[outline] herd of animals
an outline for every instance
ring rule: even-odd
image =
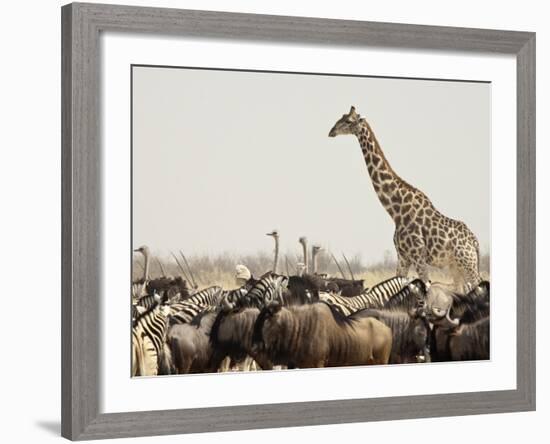
[[[363,280],[336,278],[317,272],[316,259],[319,247],[313,247],[310,264],[305,238],[300,238],[305,258],[294,273],[281,274],[278,269],[278,248],[279,234],[276,230],[267,234],[275,239],[274,267],[261,276],[255,278],[245,265],[237,265],[235,277],[239,287],[229,290],[216,285],[200,289],[175,256],[183,276],[148,279],[150,253],[146,245],[136,249],[145,257],[144,277],[132,286],[132,376],[219,372],[231,370],[261,370],[427,362],[481,360],[490,359],[490,283],[481,279],[479,271],[479,244],[475,236],[464,223],[447,217],[440,213],[425,194],[400,178],[389,164],[369,123],[352,108],[337,121],[329,133],[330,137],[347,134],[357,137],[376,194],[395,225],[394,243],[398,260],[396,276],[365,289]],[[453,284],[430,282],[429,267],[447,268],[451,273]],[[419,277],[412,279],[407,276],[412,266]]]

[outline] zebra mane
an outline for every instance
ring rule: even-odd
[[[382,308],[390,310],[400,311],[405,310],[409,310],[418,308],[425,303],[426,293],[426,287],[423,281],[419,279],[415,279],[398,292],[389,298]],[[418,287],[421,294],[420,296],[415,295],[411,289],[410,285],[414,285]]]
[[[352,325],[354,324],[355,320],[350,317],[348,317],[337,308],[337,306],[336,306],[324,301],[320,301],[320,303],[326,305],[329,309],[336,323],[341,326],[347,326]]]
[[[383,287],[389,283],[391,282],[395,282],[399,284],[400,285],[402,285],[407,282],[407,279],[401,276],[395,276],[378,283],[371,287],[368,293],[370,293],[375,289],[379,287]]]
[[[157,303],[150,306],[144,311],[140,313],[138,311],[138,315],[135,318],[132,324],[134,326],[135,326],[141,321],[145,318],[152,314],[154,311],[161,307],[162,306],[158,303]]]

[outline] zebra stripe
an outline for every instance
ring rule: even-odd
[[[426,299],[426,288],[423,282],[419,279],[415,279],[395,294],[384,304],[383,308],[395,311],[405,311],[409,312],[411,310],[421,309],[425,307]]]
[[[146,295],[139,298],[135,305],[138,305],[148,310],[159,302],[161,298],[160,297],[157,293],[155,293],[151,295]]]
[[[348,316],[360,310],[368,308],[381,308],[390,298],[401,290],[409,281],[405,278],[397,276],[380,283],[371,288],[368,292],[352,297],[344,297],[330,293],[320,293],[319,298],[323,301],[337,307],[344,315]]]
[[[190,323],[194,317],[206,308],[218,306],[222,300],[223,294],[222,288],[218,286],[213,286],[200,291],[197,293],[181,302],[175,303],[170,305],[170,323]]]
[[[251,288],[249,292],[240,299],[239,304],[241,306],[254,307],[261,309],[266,305],[274,301],[283,302],[282,298],[282,294],[288,283],[288,277],[270,274],[263,277]]]
[[[225,306],[232,307],[237,306],[244,297],[248,292],[248,289],[246,287],[242,287],[234,290],[224,290],[221,298],[222,304],[227,305]]]
[[[196,316],[203,310],[210,306],[204,306],[199,304],[189,303],[178,303],[180,304],[175,304],[170,307],[170,324],[181,323],[190,323],[195,316]],[[173,306],[176,305],[176,307]]]
[[[167,308],[159,305],[157,305],[144,313],[136,319],[132,330],[133,346],[136,349],[140,349],[146,353],[146,346],[149,342],[153,344],[154,352],[149,348],[148,353],[149,360],[155,361],[154,365],[150,365],[151,370],[146,373],[152,372],[156,375],[158,371],[158,362],[163,353],[163,349],[167,330]],[[133,352],[133,356],[138,353]]]
[[[369,298],[372,304],[376,304],[378,307],[382,307],[391,297],[400,291],[405,288],[409,281],[405,278],[400,276],[396,276],[380,283],[371,288],[366,294]]]
[[[182,303],[189,303],[201,305],[206,306],[216,305],[220,302],[221,298],[222,288],[219,286],[212,286],[198,292],[182,301]]]

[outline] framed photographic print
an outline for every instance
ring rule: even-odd
[[[535,38],[533,33],[78,3],[62,7],[63,149],[62,435],[73,440],[534,410],[535,402]]]

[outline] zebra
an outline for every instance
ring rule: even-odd
[[[221,303],[220,301],[221,306],[227,309],[230,309],[239,305],[240,305],[240,301],[244,299],[249,290],[249,289],[245,284],[245,286],[232,290],[223,291],[221,298]]]
[[[134,305],[137,305],[147,310],[157,304],[161,301],[161,296],[156,292],[152,293],[154,294],[147,295],[140,297]]]
[[[406,286],[392,296],[384,303],[383,308],[393,311],[405,311],[410,312],[418,309],[425,310],[428,287],[421,279],[415,279]]]
[[[344,297],[337,294],[321,292],[319,296],[320,300],[326,302],[340,310],[346,317],[360,310],[368,308],[382,308],[387,301],[394,295],[404,288],[408,284],[408,280],[403,277],[397,276],[386,280],[374,286],[368,291],[356,296],[350,297]]]
[[[223,296],[223,291],[221,287],[217,286],[212,286],[200,291],[183,301],[171,304],[170,307],[170,324],[181,323],[189,323],[202,311],[206,308],[219,305]]]
[[[389,299],[391,297],[407,286],[411,280],[401,276],[395,276],[384,281],[374,286],[369,290],[365,294],[370,297],[371,303],[375,304],[379,307],[382,307]]]
[[[156,304],[137,317],[133,323],[132,334],[132,376],[155,376],[158,374],[169,374],[171,365],[170,352],[166,345],[165,341],[168,323],[169,306]]]
[[[288,279],[286,276],[279,275],[272,273],[268,273],[263,276],[247,291],[243,288],[234,291],[224,300],[223,307],[226,311],[237,308],[257,308],[261,309],[266,305],[274,301],[283,302],[284,297],[282,293],[287,289]]]

